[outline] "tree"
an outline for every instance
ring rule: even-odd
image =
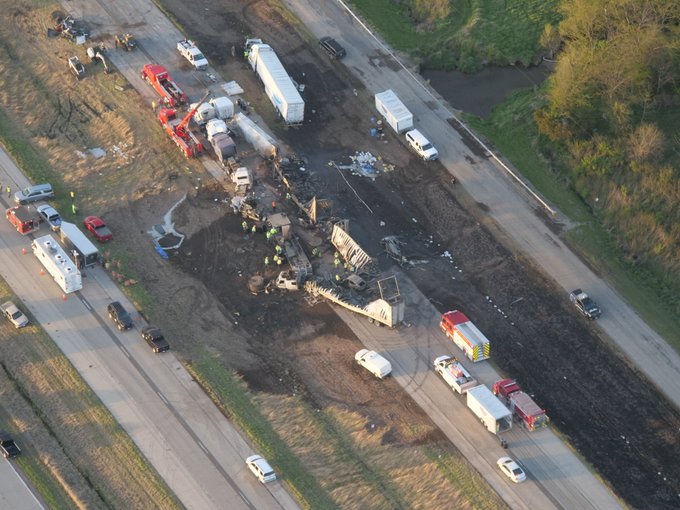
[[[628,139],[628,152],[630,159],[638,163],[655,159],[660,159],[663,153],[665,138],[663,133],[656,125],[648,123],[643,123],[638,126]]]

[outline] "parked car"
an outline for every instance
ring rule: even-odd
[[[11,300],[2,304],[0,307],[4,316],[17,328],[25,327],[29,322],[28,318],[19,309]]]
[[[588,295],[580,289],[575,289],[570,294],[570,300],[584,316],[590,319],[598,319],[601,315],[601,311],[597,304]]]
[[[503,473],[511,480],[516,483],[520,483],[526,480],[526,474],[522,468],[515,461],[509,457],[502,457],[498,459],[497,464]]]
[[[43,184],[35,185],[26,188],[15,193],[14,199],[17,204],[24,205],[32,202],[49,199],[53,197],[54,193],[51,185],[47,183]]]
[[[346,56],[346,51],[336,40],[331,37],[325,36],[327,37],[322,37],[319,41],[320,46],[334,59],[340,59]]]
[[[105,242],[111,240],[113,236],[111,231],[102,219],[96,216],[89,216],[84,219],[83,224],[93,235],[99,242]]]
[[[121,303],[116,300],[108,305],[107,309],[109,317],[117,326],[120,332],[121,331],[127,330],[132,328],[134,324],[130,315],[125,309]]]
[[[276,480],[276,475],[273,469],[265,459],[258,455],[252,455],[245,460],[249,468],[261,483],[267,483]]]
[[[62,222],[62,220],[59,214],[55,208],[47,204],[43,204],[36,208],[40,221],[48,224],[53,231],[58,232],[60,229]]]
[[[0,431],[0,450],[5,458],[12,458],[21,454],[21,450],[11,437],[6,431]]]
[[[148,326],[143,328],[141,333],[143,338],[152,349],[153,353],[159,353],[163,352],[168,351],[170,347],[169,344],[159,329],[153,326]]]

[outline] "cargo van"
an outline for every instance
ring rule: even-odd
[[[429,161],[438,159],[438,152],[422,133],[421,133],[416,129],[407,132],[405,136],[410,147],[420,156],[425,160]]]
[[[32,202],[49,199],[54,196],[53,188],[50,184],[46,183],[45,184],[33,185],[15,193],[14,198],[15,202],[20,205],[24,205]]]
[[[390,374],[392,370],[392,367],[390,362],[382,356],[374,351],[371,351],[367,349],[362,349],[355,354],[355,359],[357,363],[365,368],[376,377],[382,379]]]

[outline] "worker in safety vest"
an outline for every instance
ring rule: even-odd
[[[251,229],[251,231],[254,235],[257,231],[257,225],[255,224],[254,223]]]
[[[266,256],[264,260],[264,263],[266,267],[269,266],[270,262],[269,256]]]
[[[275,248],[277,255],[279,255],[281,254],[283,250],[281,246],[277,244]]]
[[[248,225],[246,221],[243,221],[242,224],[242,228],[244,232],[247,232],[249,230]]]

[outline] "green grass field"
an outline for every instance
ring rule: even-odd
[[[670,343],[680,352],[680,337],[677,332],[677,325],[680,320],[675,310],[660,296],[659,289],[662,276],[642,267],[632,265],[626,261],[612,236],[593,215],[589,208],[571,188],[565,171],[553,167],[539,155],[538,132],[533,120],[533,112],[539,103],[541,91],[521,91],[514,94],[502,105],[495,109],[490,117],[484,120],[468,115],[466,120],[478,132],[484,136],[549,200],[578,225],[565,234],[566,239],[584,259],[603,276],[611,281],[628,302],[643,316],[646,321]],[[673,285],[672,281],[665,285]]]
[[[407,2],[398,3],[390,0],[353,0],[353,4],[365,19],[396,49],[409,53],[422,67],[432,69],[451,69],[456,67],[463,71],[474,71],[486,65],[505,65],[517,63],[527,66],[536,60],[540,49],[539,39],[544,27],[548,23],[556,24],[559,20],[557,10],[558,0],[451,0],[449,17],[425,26],[416,27],[409,16]]]

